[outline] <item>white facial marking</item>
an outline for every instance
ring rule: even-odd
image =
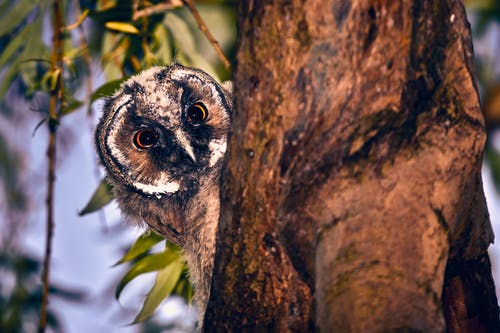
[[[152,184],[146,184],[139,182],[131,183],[136,188],[149,195],[161,196],[163,194],[174,193],[178,191],[180,186],[179,182],[174,181],[163,183],[159,182]]]
[[[106,139],[106,144],[110,149],[112,154],[118,161],[122,165],[126,165],[128,162],[127,158],[124,155],[119,147],[119,144],[115,141],[118,137],[118,133],[122,127],[125,122],[126,106],[125,104],[130,100],[130,96],[125,96],[120,100],[115,103],[121,107],[115,111],[115,115],[113,121],[109,126],[109,134]]]
[[[209,166],[212,167],[223,157],[227,149],[227,142],[225,138],[224,139],[220,139],[212,140],[209,144],[209,148],[211,152],[210,155]]]
[[[177,128],[174,132],[176,138],[181,147],[184,148],[184,149],[194,162],[196,162],[196,159],[192,148],[189,142],[180,128]]]

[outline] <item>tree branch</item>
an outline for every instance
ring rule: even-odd
[[[56,131],[59,118],[58,107],[62,104],[63,94],[63,43],[62,39],[63,23],[63,19],[62,0],[56,0],[53,4],[53,28],[51,66],[51,72],[55,77],[56,85],[52,87],[50,93],[49,116],[49,139],[47,151],[48,165],[46,202],[47,215],[46,220],[46,242],[42,278],[43,287],[38,332],[40,333],[45,332],[47,321],[48,294],[50,278],[50,264],[52,249],[52,243],[54,224],[54,194],[55,180],[56,158]]]
[[[192,0],[182,0],[183,3],[189,8],[191,12],[198,24],[200,29],[205,35],[214,48],[220,59],[224,65],[227,71],[229,72],[231,68],[230,62],[224,54],[219,44],[215,39],[205,24],[198,11],[191,1]]]
[[[66,31],[70,31],[78,28],[81,27],[81,26],[90,12],[89,9],[85,9],[77,18],[75,22],[63,28]]]
[[[143,9],[139,10],[138,7],[138,1],[134,1],[133,6],[133,11],[132,20],[135,21],[141,18],[156,14],[162,13],[168,10],[183,6],[181,0],[168,0],[163,3],[147,7]]]

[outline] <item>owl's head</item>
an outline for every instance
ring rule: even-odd
[[[134,222],[146,223],[157,232],[184,248],[193,282],[196,286],[202,314],[208,298],[220,204],[219,199],[219,181],[222,162],[226,151],[232,108],[232,93],[229,85],[221,85],[203,71],[178,65],[166,67],[154,67],[127,80],[115,94],[105,104],[103,113],[95,132],[96,148],[108,175],[107,179],[112,184],[115,197],[123,213]]]
[[[129,79],[123,83],[119,91],[106,102],[103,115],[98,124],[95,135],[97,150],[111,182],[115,185],[144,197],[159,198],[167,196],[184,195],[197,190],[200,178],[217,173],[226,150],[227,142],[227,134],[231,117],[232,101],[230,89],[218,83],[210,76],[201,70],[175,65],[167,67],[153,67]]]

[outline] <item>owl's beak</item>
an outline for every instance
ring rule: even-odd
[[[194,162],[196,162],[196,157],[195,157],[193,149],[186,137],[180,128],[179,128],[174,131],[174,133],[175,137],[179,144],[185,151],[192,160]]]

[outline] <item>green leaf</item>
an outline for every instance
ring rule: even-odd
[[[81,101],[76,99],[71,96],[66,96],[65,99],[65,104],[62,109],[61,111],[61,115],[63,116],[69,114],[73,112],[82,106],[83,106],[84,103]]]
[[[187,302],[191,302],[194,292],[194,291],[193,287],[188,279],[187,274],[187,268],[186,266],[183,272],[177,285],[176,285],[174,293],[183,297]]]
[[[30,14],[34,7],[38,5],[38,1],[28,0],[19,0],[13,8],[4,12],[0,19],[3,22],[0,26],[0,36],[2,36],[10,33],[25,19],[28,14]]]
[[[120,87],[121,83],[125,81],[127,79],[125,78],[121,79],[120,79],[109,81],[102,85],[93,92],[90,99],[90,104],[91,104],[98,99],[109,96],[112,96]]]
[[[115,291],[115,298],[118,299],[122,291],[128,283],[134,279],[138,276],[142,274],[151,272],[163,269],[174,261],[178,260],[182,260],[180,253],[172,250],[173,249],[166,248],[166,251],[159,253],[151,254],[137,261],[126,274],[118,284]]]
[[[0,56],[0,67],[5,65],[20,48],[26,46],[26,41],[28,37],[31,33],[33,29],[33,25],[28,25],[18,33],[16,37],[11,40],[3,51]]]
[[[34,137],[39,128],[46,122],[48,121],[48,118],[46,117],[44,118],[37,123],[34,128],[32,135]]]
[[[40,90],[47,92],[50,92],[50,84],[52,76],[53,73],[51,69],[49,68],[43,75],[40,79]]]
[[[43,31],[43,17],[39,16],[31,25],[31,33],[27,37],[25,41],[25,45],[24,49],[22,53],[19,57],[19,60],[23,62],[23,66],[26,63],[44,63],[47,67],[50,66],[50,55],[49,51],[47,47],[42,40],[41,31]]]
[[[106,22],[104,26],[108,29],[125,33],[134,34],[139,34],[140,32],[135,26],[129,23],[123,22],[112,21],[110,22]]]
[[[467,8],[467,9],[474,10],[490,10],[494,8],[494,1],[496,0],[465,0],[464,3]]]
[[[110,1],[103,6],[101,6],[100,10],[91,10],[88,15],[98,22],[104,23],[110,21],[125,21],[130,19],[132,15],[132,10],[131,1],[114,1],[114,3]],[[102,3],[104,1],[99,1]]]
[[[14,79],[18,76],[23,77],[27,69],[28,72],[34,67],[26,63],[27,61],[34,60],[38,58],[43,58],[46,54],[46,48],[41,40],[41,36],[36,33],[42,31],[42,21],[39,16],[33,23],[26,26],[8,43],[6,47],[0,55],[0,68],[3,67],[9,62],[7,75],[3,76],[3,81],[0,90],[0,99],[1,99]],[[38,79],[36,80],[29,80],[25,81],[28,87],[32,87],[37,84]]]
[[[50,85],[49,87],[50,91],[55,91],[57,87],[59,81],[59,77],[61,73],[61,70],[58,68],[57,67],[54,71],[50,71]]]
[[[163,237],[151,231],[147,231],[137,238],[137,239],[129,250],[118,262],[113,265],[114,266],[121,264],[125,262],[130,261],[136,258],[147,251],[156,244],[164,239]]]
[[[172,63],[172,47],[171,43],[172,43],[171,39],[169,35],[169,31],[164,24],[158,24],[153,33],[153,37],[155,38],[156,46],[154,50],[154,54],[157,59],[161,65],[166,65]]]
[[[110,80],[122,79],[124,75],[123,67],[123,63],[126,56],[126,52],[130,46],[130,40],[129,35],[118,34],[104,29],[102,37],[102,42],[100,51],[102,55],[101,59],[102,67],[106,77]]]
[[[94,212],[100,209],[112,201],[113,195],[111,190],[111,186],[106,182],[103,179],[85,207],[79,212],[79,216],[82,216],[86,214]]]
[[[0,13],[6,13],[8,11],[12,4],[12,1],[5,0],[1,0],[0,3]]]
[[[193,55],[197,53],[196,45],[196,41],[193,32],[190,27],[187,21],[175,13],[174,12],[170,12],[165,15],[163,22],[165,26],[169,29],[175,39],[183,53],[187,55]]]
[[[4,96],[7,92],[12,82],[16,77],[18,75],[19,71],[20,62],[16,61],[8,67],[8,69],[3,78],[3,80],[0,85],[0,101]]]
[[[135,324],[143,321],[150,317],[165,298],[171,294],[179,280],[184,267],[184,262],[179,258],[159,271],[154,285],[148,294],[140,311],[133,322]]]

